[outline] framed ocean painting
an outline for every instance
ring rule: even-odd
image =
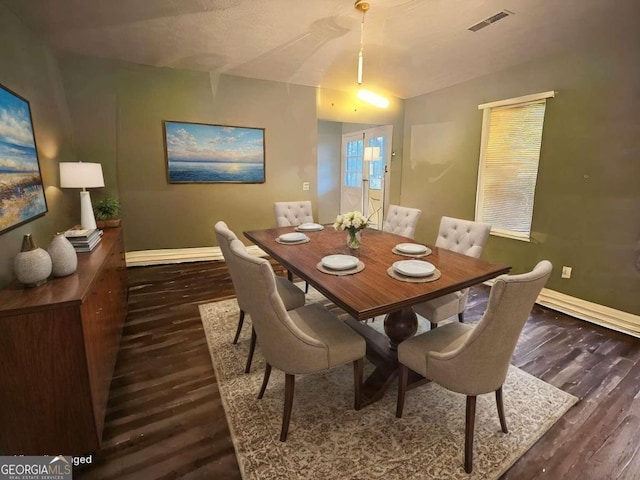
[[[264,129],[182,122],[164,121],[164,135],[168,183],[265,183],[265,160]]]
[[[0,84],[0,234],[43,215],[47,212],[47,205],[41,175],[29,102]]]

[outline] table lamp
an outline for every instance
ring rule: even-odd
[[[60,184],[61,188],[83,188],[80,193],[81,207],[81,224],[84,229],[95,229],[97,228],[90,197],[90,193],[85,188],[105,187],[101,164],[97,163],[71,162],[62,162],[59,164],[60,170]]]
[[[380,160],[380,147],[365,147],[364,149],[363,160],[371,162],[372,161],[376,161]]]

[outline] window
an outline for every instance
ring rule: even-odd
[[[554,97],[554,91],[533,95],[481,105],[478,108],[483,110],[483,120],[476,204],[476,220],[492,224],[492,234],[529,242],[543,126],[546,103],[546,98]]]
[[[361,188],[362,178],[362,168],[363,162],[362,158],[363,154],[363,141],[361,138],[360,140],[348,141],[346,147],[346,153],[345,158],[346,162],[346,166],[344,174],[344,185],[348,187],[354,187]]]

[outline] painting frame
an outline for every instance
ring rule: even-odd
[[[45,215],[48,211],[48,207],[43,183],[39,157],[34,130],[31,110],[29,101],[0,83],[0,235]]]
[[[163,134],[167,183],[172,184],[220,184],[262,184],[266,182],[265,128],[178,121],[163,120]]]

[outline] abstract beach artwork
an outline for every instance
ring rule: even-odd
[[[43,215],[48,211],[42,182],[29,102],[15,93],[0,85],[0,234]]]
[[[168,183],[265,183],[265,173],[264,129],[219,125],[164,121],[164,134]]]

